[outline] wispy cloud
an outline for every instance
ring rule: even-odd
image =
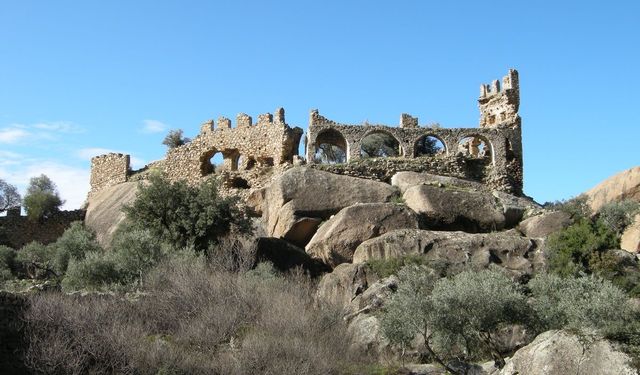
[[[157,120],[145,119],[147,120],[143,120],[143,128],[140,130],[144,133],[158,133],[166,131],[169,127],[169,126],[162,122]]]
[[[48,122],[38,123],[31,126],[33,128],[46,131],[57,133],[80,133],[84,130],[79,126],[70,122],[62,121],[56,121],[54,122]]]
[[[32,134],[23,128],[15,126],[11,126],[6,128],[0,129],[0,143],[10,144],[14,144],[31,135]]]
[[[130,153],[111,149],[96,147],[90,147],[88,148],[82,148],[76,152],[76,156],[84,160],[90,160],[92,157],[109,153],[116,153],[128,154]],[[141,168],[146,165],[146,161],[140,158],[130,154],[130,160],[132,168],[136,169]]]

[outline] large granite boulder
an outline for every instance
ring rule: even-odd
[[[297,267],[300,267],[314,277],[330,271],[330,268],[320,261],[312,258],[302,249],[280,238],[262,237],[257,239],[256,258],[257,262],[268,261],[272,263],[276,269],[284,272]]]
[[[482,191],[468,190],[452,187],[443,187],[428,185],[416,185],[409,188],[404,192],[403,197],[407,206],[422,216],[425,227],[430,229],[453,230],[463,230],[469,232],[485,232],[499,230],[505,227],[506,219],[502,209],[497,203],[492,194]]]
[[[545,212],[543,214],[531,217],[523,221],[519,224],[518,229],[526,236],[532,238],[542,238],[546,237],[550,234],[568,227],[572,221],[570,215],[561,211]]]
[[[611,202],[627,199],[631,199],[636,201],[640,201],[640,165],[617,174],[605,180],[590,190],[585,193],[588,199],[588,203],[594,212],[598,211],[601,207]]]
[[[401,193],[414,186],[421,185],[446,186],[462,188],[479,191],[489,191],[487,186],[477,182],[453,177],[435,175],[427,173],[423,173],[407,171],[397,172],[392,178],[391,181],[392,186],[398,187]]]
[[[109,187],[103,189],[89,198],[85,220],[85,225],[95,231],[98,242],[104,247],[109,247],[114,233],[120,224],[125,219],[125,215],[122,209],[125,205],[131,204],[135,200],[138,189],[138,182],[128,182]]]
[[[508,359],[504,368],[496,374],[503,375],[544,375],[567,374],[594,375],[638,375],[637,371],[630,366],[631,359],[628,355],[618,350],[608,341],[603,339],[585,340],[574,334],[563,331],[548,331],[538,336],[533,342],[517,351],[512,358]]]
[[[305,246],[313,236],[320,223],[344,208],[359,203],[372,203],[387,202],[397,195],[396,189],[385,183],[334,174],[304,167],[295,167],[286,171],[260,193],[262,201],[259,205],[266,225],[268,235],[274,237],[282,237],[299,246]]]
[[[338,306],[344,308],[346,313],[355,313],[358,307],[352,303],[356,297],[362,294],[370,285],[374,284],[377,278],[366,264],[362,263],[358,264],[343,263],[334,268],[332,272],[323,276],[318,285],[315,298],[316,302],[321,305]]]
[[[441,266],[450,273],[456,272],[468,264],[481,267],[487,267],[490,263],[495,263],[509,270],[516,276],[531,275],[534,271],[534,266],[529,258],[536,248],[536,243],[530,239],[520,236],[514,231],[480,234],[474,234],[462,232],[454,232],[404,229],[390,232],[379,237],[368,240],[359,245],[353,256],[353,262],[364,262],[376,259],[387,259],[412,255],[421,255]]]
[[[312,256],[320,259],[331,266],[335,266],[339,264],[352,261],[353,253],[359,244],[367,240],[393,230],[406,228],[411,229],[418,229],[418,219],[415,213],[403,205],[391,203],[366,203],[348,206],[327,221],[320,227],[306,247],[306,251]]]
[[[640,252],[640,215],[636,215],[635,220],[633,224],[626,228],[622,235],[620,245],[622,249],[634,253]]]

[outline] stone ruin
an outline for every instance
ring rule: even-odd
[[[351,125],[334,122],[324,117],[316,110],[311,111],[308,129],[305,138],[305,160],[297,155],[303,129],[286,125],[284,109],[280,108],[273,114],[261,114],[255,124],[247,114],[238,114],[234,128],[228,118],[220,117],[216,124],[212,119],[201,125],[200,132],[191,142],[168,150],[165,159],[152,163],[137,171],[131,171],[129,155],[113,153],[94,157],[91,162],[91,196],[105,188],[129,181],[144,179],[149,170],[160,170],[172,181],[184,180],[191,184],[197,184],[214,174],[221,178],[225,189],[238,191],[261,188],[269,181],[265,176],[297,164],[307,163],[309,167],[325,169],[332,172],[382,180],[388,179],[389,173],[401,170],[421,171],[479,181],[494,189],[518,195],[522,195],[523,175],[521,120],[518,114],[519,102],[518,71],[511,69],[501,82],[496,80],[489,85],[482,84],[478,101],[480,110],[480,125],[475,128],[442,128],[438,126],[419,126],[417,118],[402,113],[399,127],[383,125]],[[372,145],[385,146],[385,151],[372,155],[365,150]],[[217,166],[214,161],[216,154],[222,161]]]

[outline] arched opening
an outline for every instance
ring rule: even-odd
[[[219,170],[222,165],[224,161],[222,153],[214,149],[202,155],[200,159],[201,167],[201,175],[204,176],[214,173]]]
[[[398,157],[401,153],[400,144],[396,138],[390,134],[382,131],[374,131],[363,138],[361,142],[360,153],[362,158],[379,157]]]
[[[418,139],[415,144],[414,149],[414,157],[425,156],[434,156],[440,154],[444,154],[446,151],[446,149],[443,141],[436,137],[431,135],[425,135]]]
[[[493,148],[491,144],[485,137],[477,135],[472,135],[462,138],[458,143],[458,152],[468,157],[474,158],[481,159],[493,160]]]
[[[513,150],[513,148],[509,139],[506,139],[505,149],[506,151],[506,158],[507,162],[512,162],[515,158],[515,154]]]
[[[347,142],[343,135],[339,132],[333,129],[321,131],[316,138],[313,160],[315,163],[326,164],[338,164],[347,162]]]

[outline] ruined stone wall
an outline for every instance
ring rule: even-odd
[[[55,242],[74,221],[80,221],[84,220],[85,210],[75,210],[73,211],[61,211],[54,214],[49,218],[41,220],[32,220],[25,216],[15,215],[8,215],[4,217],[0,217],[0,244],[18,249],[30,242],[34,241],[46,244]]]
[[[420,156],[420,162],[425,164],[424,170],[432,173],[456,176],[463,173],[468,177],[487,184],[492,188],[515,194],[522,194],[523,183],[522,162],[522,148],[520,118],[517,112],[519,104],[519,89],[518,76],[516,70],[510,70],[508,75],[504,77],[502,86],[496,81],[491,85],[481,85],[481,96],[479,100],[481,115],[479,128],[457,128],[419,127],[417,118],[402,113],[399,127],[380,125],[357,125],[341,124],[321,116],[317,110],[311,111],[307,139],[306,158],[309,163],[314,163],[314,157],[320,142],[329,142],[345,149],[348,164],[362,159],[361,150],[363,142],[369,134],[384,133],[394,138],[399,144],[401,157],[412,159],[418,157],[417,146],[419,141],[426,136],[438,139],[444,147],[443,154],[446,158],[436,158],[440,155]],[[466,164],[475,166],[472,173],[461,166],[459,171],[453,170],[450,157],[459,156],[467,159]],[[484,143],[486,150],[479,152],[477,146]],[[477,161],[488,159],[488,163]],[[482,170],[478,171],[476,166],[481,166]]]
[[[97,156],[91,159],[91,170],[90,183],[91,189],[89,195],[95,194],[97,192],[106,187],[113,186],[127,181],[127,177],[130,171],[130,157],[131,156],[119,153],[111,153],[103,155]]]
[[[224,117],[219,119],[216,126],[213,120],[204,123],[198,136],[189,143],[168,151],[163,167],[166,174],[171,180],[185,180],[190,183],[198,183],[206,176],[221,169],[229,171],[248,170],[258,167],[273,166],[288,162],[292,164],[294,156],[298,153],[299,142],[303,131],[299,128],[291,128],[285,122],[284,111],[281,107],[276,112],[275,116],[271,114],[260,115],[256,124],[253,124],[252,118],[245,114],[238,114],[236,122],[236,128],[232,127],[230,120]],[[215,167],[209,160],[217,153],[221,153],[224,161],[222,166]]]

